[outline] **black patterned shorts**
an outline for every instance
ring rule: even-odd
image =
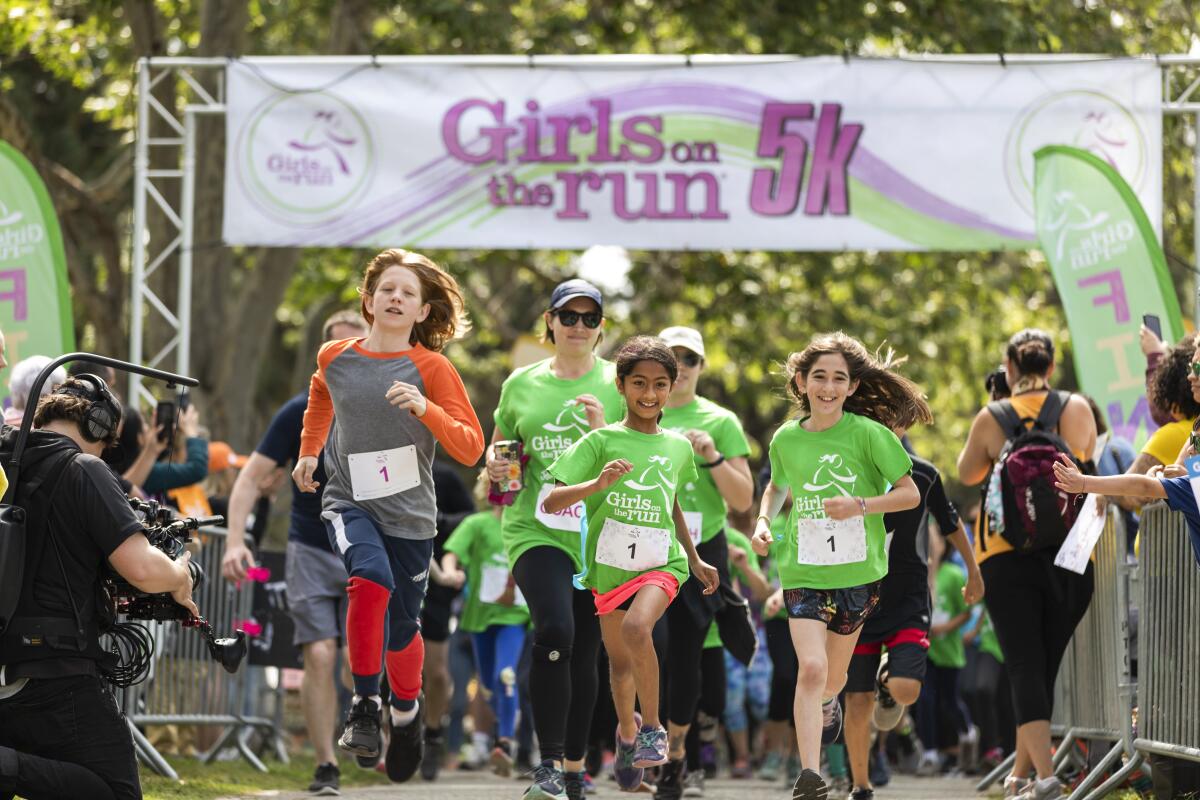
[[[850,635],[860,628],[879,604],[882,580],[870,584],[838,589],[820,589],[798,588],[784,590],[784,603],[790,618],[818,620],[825,623],[828,630],[840,635]]]

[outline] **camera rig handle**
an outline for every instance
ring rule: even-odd
[[[244,631],[238,630],[233,638],[217,638],[209,622],[202,617],[190,617],[182,621],[183,626],[197,628],[203,637],[212,658],[219,663],[228,673],[235,673],[248,652],[247,638]]]

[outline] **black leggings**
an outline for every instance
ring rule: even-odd
[[[1093,593],[1094,569],[1090,563],[1084,576],[1053,566],[1054,550],[1029,554],[1005,553],[986,559],[980,568],[988,589],[985,602],[1005,660],[1005,667],[1010,681],[1017,726],[1051,718],[1054,686],[1061,661],[1075,629],[1087,610]]]
[[[768,711],[768,720],[775,722],[787,722],[793,720],[794,701],[796,685],[798,678],[798,661],[791,638],[788,618],[766,620],[764,624],[766,635],[768,651],[773,666]]]
[[[980,731],[979,748],[982,753],[997,747],[1010,751],[1013,725],[1011,703],[1011,693],[1003,664],[989,653],[980,651],[975,648],[967,648],[967,666],[960,678],[960,692],[965,700]]]
[[[701,747],[707,744],[715,744],[716,724],[724,713],[726,704],[726,667],[723,647],[711,647],[702,650],[701,659],[702,686],[698,703],[697,718],[689,729],[685,742],[687,765],[689,771],[695,771],[701,768]],[[705,715],[711,723],[702,730],[699,718],[700,713]]]
[[[956,743],[959,736],[968,733],[971,722],[969,712],[961,698],[959,690],[960,668],[940,667],[930,662],[927,666],[926,676],[915,711],[919,737],[927,751]]]
[[[702,657],[704,642],[713,619],[713,604],[708,596],[703,595],[703,585],[693,577],[683,583],[675,600],[667,609],[668,636],[667,665],[669,672],[668,693],[668,718],[671,723],[682,726],[692,724],[702,689]],[[724,531],[720,531],[708,541],[697,545],[697,553],[703,561],[717,567],[722,584],[729,585],[728,564],[728,548]]]
[[[575,570],[573,562],[565,552],[553,546],[537,546],[523,553],[512,567],[514,578],[528,604],[533,628],[532,657],[529,682],[534,726],[543,759],[583,760],[598,687],[597,659],[601,641],[599,624],[592,593],[574,589],[572,581]]]

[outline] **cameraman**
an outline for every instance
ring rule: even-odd
[[[99,646],[102,618],[111,618],[102,586],[106,562],[134,586],[148,593],[170,592],[175,600],[195,615],[187,552],[176,562],[149,544],[116,476],[98,456],[116,439],[122,408],[102,380],[89,374],[73,377],[39,402],[22,460],[13,504],[26,509],[26,548],[18,607],[0,639],[0,798],[9,799],[14,792],[28,798],[141,798],[141,792],[131,735],[101,674],[111,657]],[[18,431],[6,425],[0,433],[0,462],[10,466]],[[11,580],[11,565],[0,565],[0,580]]]

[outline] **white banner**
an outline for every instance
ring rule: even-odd
[[[1161,79],[1153,59],[1133,59],[994,64],[824,58],[727,64],[612,66],[595,61],[489,66],[394,61],[356,66],[340,61],[257,58],[232,62],[228,69],[227,149],[224,239],[236,245],[577,249],[600,243],[652,249],[889,250],[1027,249],[1034,246],[1033,153],[1046,144],[1069,144],[1092,152],[1116,168],[1134,190],[1157,230],[1161,229]]]

